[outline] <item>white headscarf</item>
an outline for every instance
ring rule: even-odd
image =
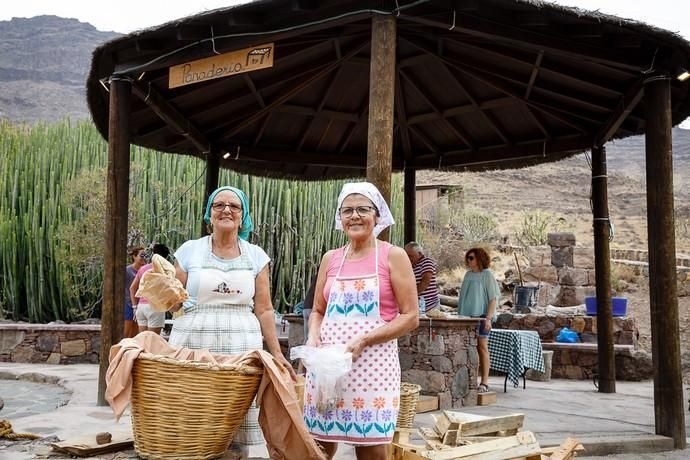
[[[374,235],[377,236],[386,228],[395,223],[391,212],[384,198],[376,187],[376,186],[368,182],[359,182],[355,183],[346,183],[343,187],[338,198],[338,204],[335,216],[335,227],[338,231],[343,229],[339,211],[345,198],[352,194],[359,194],[368,198],[378,210],[379,214],[378,222],[374,229]]]

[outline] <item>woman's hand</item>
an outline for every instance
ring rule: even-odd
[[[484,332],[488,334],[491,330],[492,329],[492,325],[491,318],[483,318],[484,324]]]
[[[315,347],[317,348],[321,346],[321,342],[319,337],[317,336],[312,336],[310,335],[307,340],[305,344],[305,345]]]
[[[278,364],[288,371],[294,383],[298,380],[295,372],[292,366],[287,359],[283,356],[282,352],[278,353],[272,354],[273,358],[276,360]]]
[[[352,352],[352,361],[353,363],[358,359],[362,352],[365,347],[368,346],[366,339],[366,335],[363,335],[356,337],[349,342],[346,347],[346,352]]]

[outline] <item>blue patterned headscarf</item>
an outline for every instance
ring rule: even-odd
[[[241,224],[238,234],[241,239],[248,240],[249,237],[253,229],[253,226],[249,210],[248,200],[244,192],[237,188],[229,186],[224,186],[217,189],[210,195],[208,199],[204,216],[204,221],[208,224],[210,224],[211,208],[214,198],[222,191],[230,191],[237,195],[241,202],[243,212]]]

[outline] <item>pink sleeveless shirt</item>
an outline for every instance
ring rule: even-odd
[[[390,270],[388,260],[389,252],[392,244],[382,241],[378,241],[378,251],[379,255],[378,266],[380,305],[381,318],[387,322],[398,316],[399,312],[399,308],[395,298],[391,283]],[[369,255],[361,259],[355,260],[346,260],[339,275],[344,276],[351,276],[371,274],[375,273],[375,254],[372,250]],[[334,251],[330,258],[327,270],[327,278],[323,293],[325,302],[330,296],[330,290],[339,268],[344,254],[345,246]]]

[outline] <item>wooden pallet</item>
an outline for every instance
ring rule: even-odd
[[[556,448],[542,449],[533,434],[528,431],[518,431],[522,426],[524,414],[512,414],[495,417],[490,417],[451,411],[444,411],[440,416],[434,417],[434,427],[422,427],[418,429],[400,429],[396,431],[388,456],[388,460],[464,460],[468,459],[489,460],[505,460],[509,459],[528,460],[572,460],[578,451],[583,451],[582,445],[572,438],[568,438],[565,442]],[[418,433],[425,444],[414,444],[410,439],[412,435]]]

